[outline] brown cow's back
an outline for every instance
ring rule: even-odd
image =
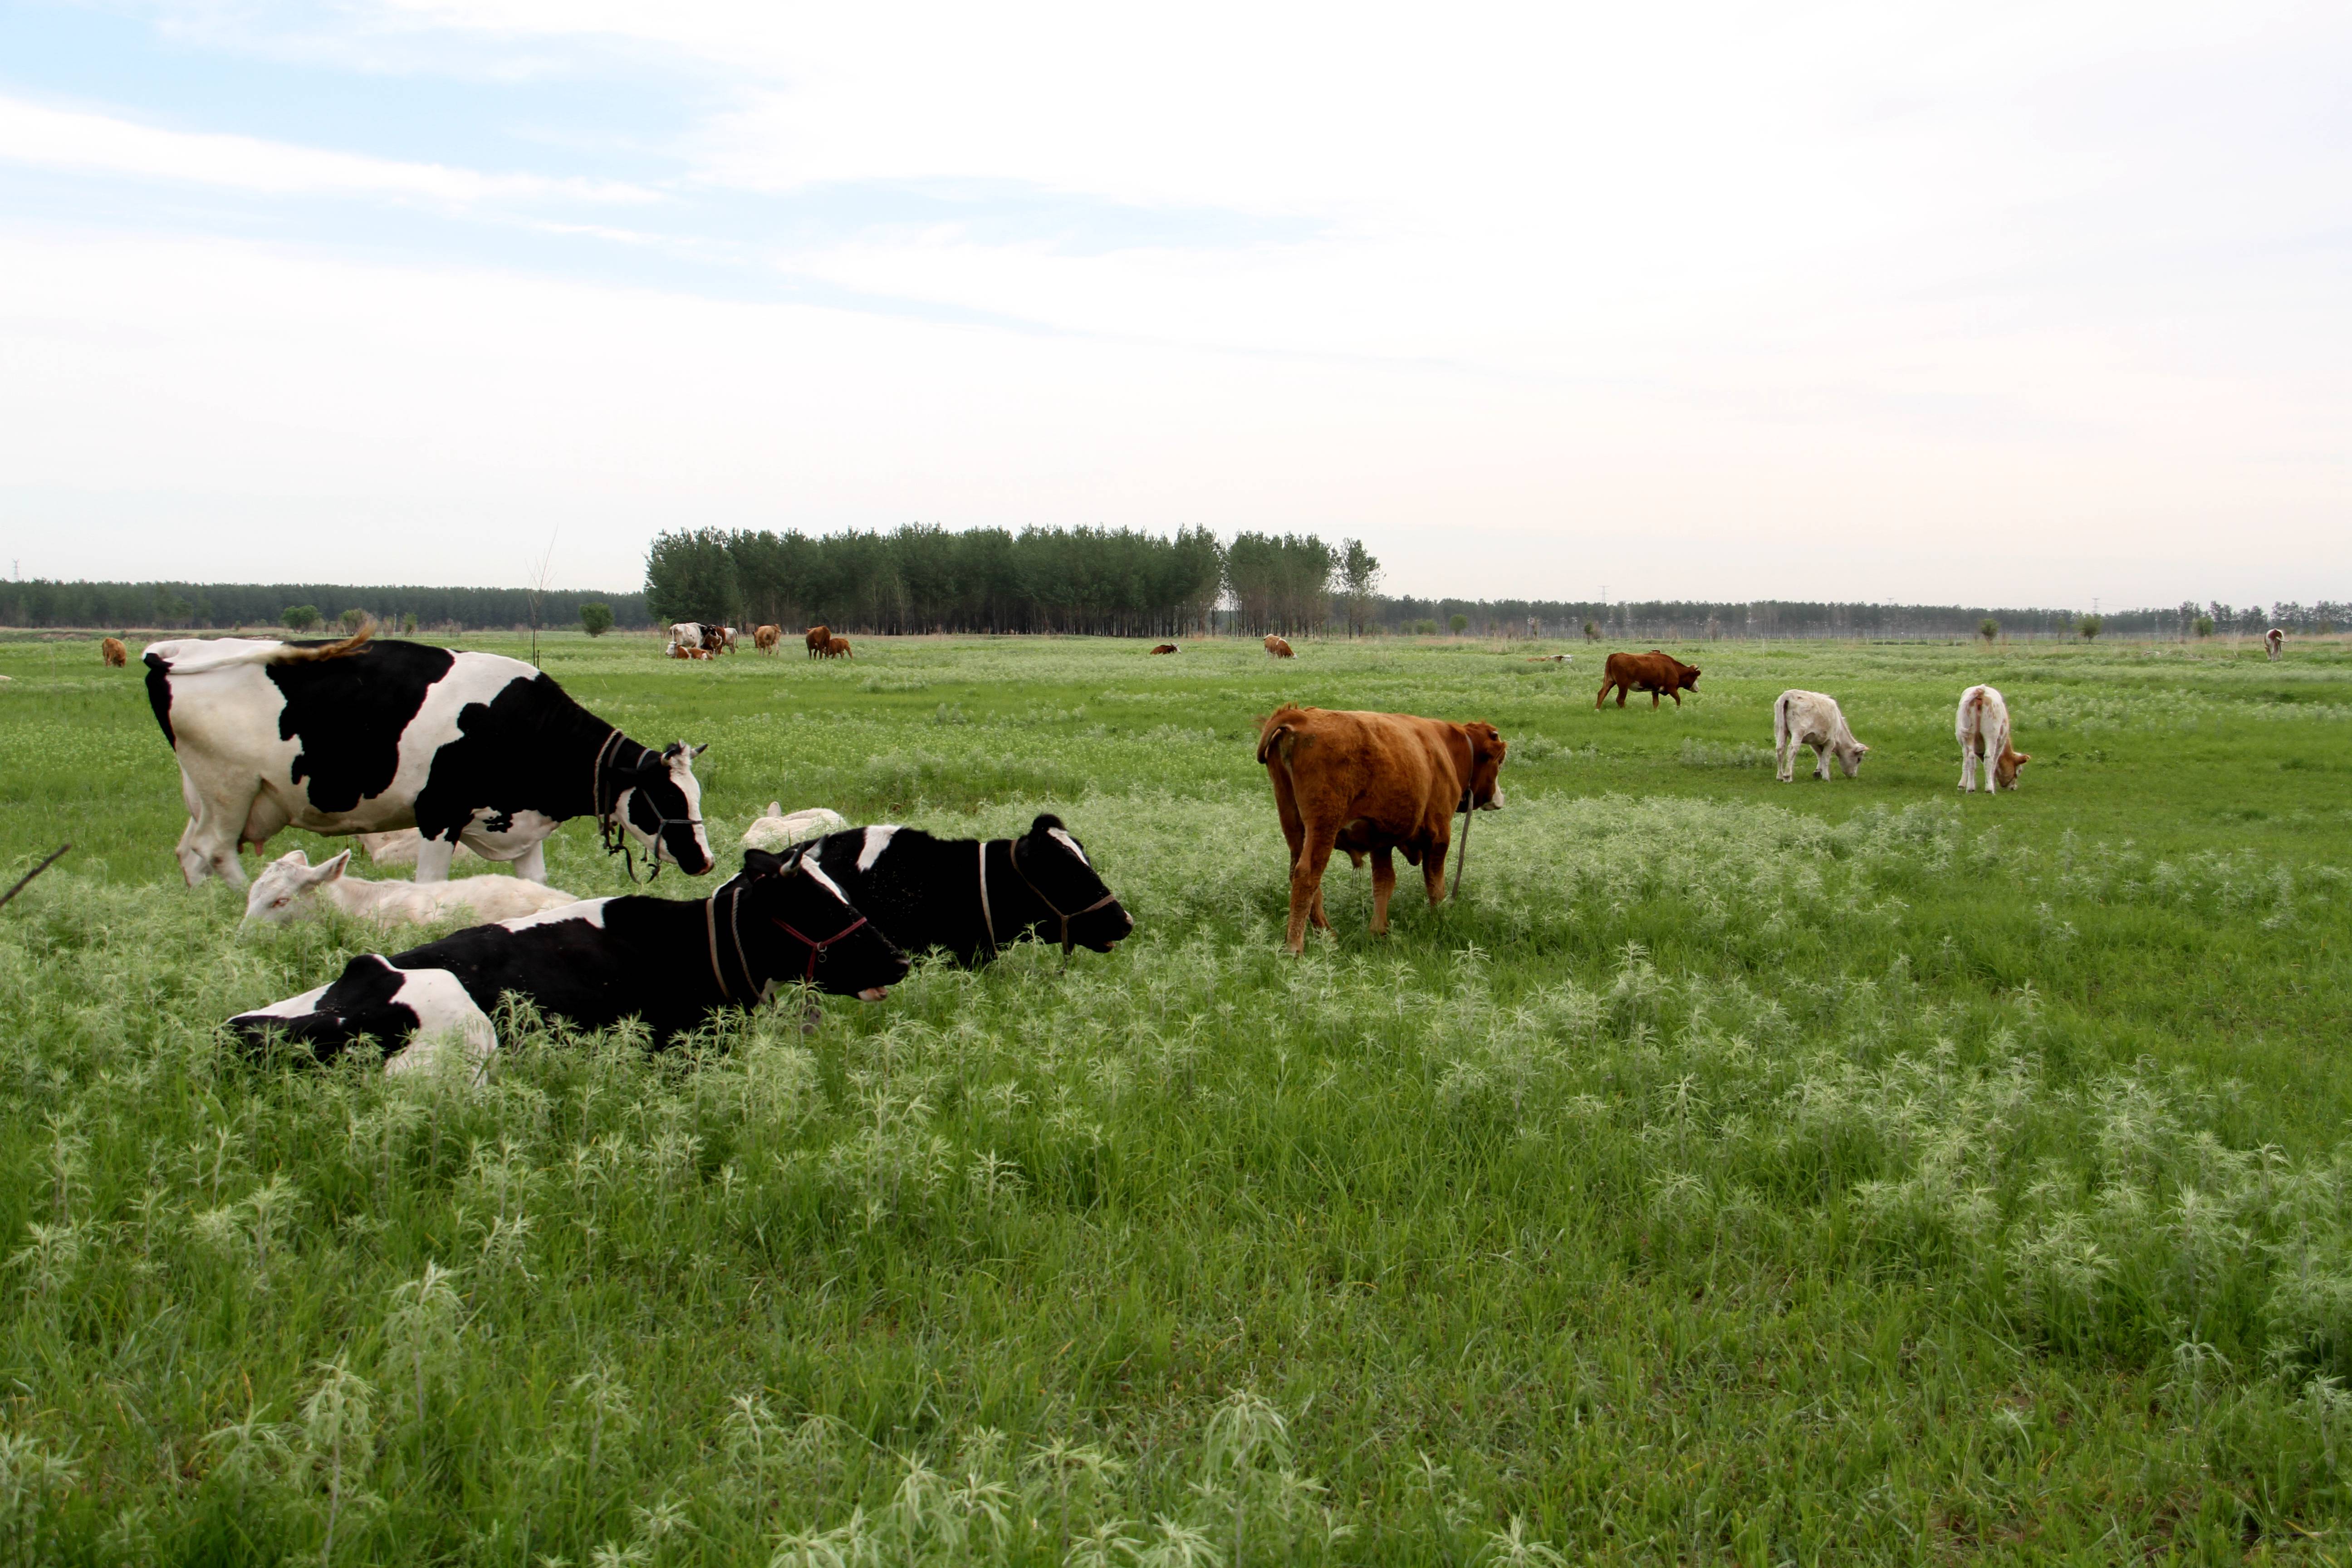
[[[102,639],[101,647],[102,661],[109,668],[121,668],[127,666],[127,649],[125,644],[119,639],[110,637]]]

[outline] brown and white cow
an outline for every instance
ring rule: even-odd
[[[1328,930],[1320,887],[1331,851],[1344,850],[1358,867],[1370,853],[1373,873],[1372,931],[1385,934],[1389,902],[1395,885],[1394,851],[1422,868],[1431,905],[1444,900],[1444,866],[1451,841],[1453,814],[1465,805],[1486,811],[1505,805],[1497,776],[1508,748],[1495,728],[1485,721],[1457,723],[1409,715],[1284,706],[1264,721],[1256,755],[1268,771],[1289,851],[1291,869],[1286,945],[1293,954],[1302,952],[1307,923]]]
[[[690,647],[679,644],[671,644],[667,650],[668,657],[677,659],[707,660],[713,657],[709,650],[699,646]]]
[[[782,635],[780,626],[772,625],[761,625],[753,630],[753,639],[756,649],[764,654],[773,654],[779,646]]]
[[[1170,655],[1178,654],[1181,650],[1178,646],[1172,643],[1162,643],[1149,650],[1150,655]]]
[[[2266,632],[2263,639],[2269,659],[2275,662],[2281,658],[2285,634],[2282,628],[2273,627]]]
[[[1623,709],[1628,695],[1636,689],[1652,693],[1654,710],[1660,705],[1660,694],[1672,695],[1679,709],[1683,690],[1694,691],[1701,671],[1698,667],[1685,665],[1654,648],[1646,654],[1611,653],[1604,666],[1604,680],[1596,698],[1596,710],[1601,708],[1613,688],[1617,693],[1617,706]]]
[[[1265,648],[1271,658],[1288,658],[1296,657],[1292,647],[1286,639],[1275,635],[1267,635],[1264,640]]]
[[[2019,770],[2032,758],[2011,748],[2011,718],[2001,693],[1988,685],[1976,685],[1962,693],[1956,717],[1956,735],[1964,754],[1959,789],[1966,794],[1976,791],[1979,762],[1984,765],[1986,792],[2018,789]]]
[[[701,646],[706,651],[715,655],[722,652],[730,653],[735,651],[736,627],[706,624],[702,629]]]
[[[808,627],[804,635],[804,641],[809,658],[814,658],[824,656],[831,637],[830,628],[823,624]]]
[[[1830,759],[1834,754],[1847,777],[1857,777],[1862,759],[1871,749],[1854,738],[1835,700],[1822,693],[1793,689],[1782,692],[1774,703],[1774,739],[1778,782],[1792,783],[1798,749],[1810,746],[1816,752],[1815,778],[1825,781],[1831,777]]]
[[[109,636],[101,640],[101,655],[104,665],[110,668],[124,668],[127,664],[127,647],[121,640]]]

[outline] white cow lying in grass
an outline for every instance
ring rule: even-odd
[[[282,923],[332,909],[383,925],[430,924],[460,915],[483,923],[523,916],[578,901],[573,894],[515,877],[478,876],[444,882],[371,881],[344,876],[352,851],[346,850],[313,868],[303,851],[294,850],[278,858],[257,874],[248,891],[247,923]]]
[[[779,854],[794,844],[845,829],[849,826],[842,816],[827,808],[811,808],[791,814],[783,815],[780,802],[771,801],[764,816],[755,821],[742,836],[741,845]]]
[[[1797,752],[1801,745],[1812,748],[1816,754],[1815,778],[1825,781],[1830,778],[1830,757],[1834,753],[1847,778],[1857,777],[1861,760],[1871,749],[1854,738],[1837,702],[1826,694],[1793,689],[1782,692],[1774,704],[1774,738],[1779,783],[1792,783]]]
[[[1969,687],[1961,697],[1956,718],[1956,734],[1964,755],[1959,788],[1964,793],[1975,792],[1980,762],[1984,769],[1986,792],[2017,789],[2019,771],[2032,757],[2012,749],[2010,714],[2001,693],[1986,684]]]
[[[493,1024],[453,973],[442,969],[398,970],[380,954],[354,959],[339,980],[239,1017],[237,1022],[254,1030],[280,1023],[291,1031],[315,1020],[315,1009],[331,988],[371,1007],[366,1019],[386,1052],[383,1071],[388,1076],[431,1073],[438,1068],[446,1051],[457,1048],[474,1065],[477,1080],[499,1045]]]

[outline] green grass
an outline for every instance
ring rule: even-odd
[[[336,922],[240,937],[229,891],[177,883],[178,779],[132,671],[103,671],[90,644],[0,644],[0,853],[18,868],[70,837],[77,851],[0,915],[0,1227],[6,1255],[0,1547],[22,1561],[769,1562],[1347,1562],[2342,1561],[2352,1447],[2352,1082],[2341,1068],[2352,930],[2352,656],[2313,642],[2277,666],[2247,650],[1717,645],[1675,650],[1709,670],[1687,708],[1593,711],[1594,654],[1562,671],[1485,645],[1306,645],[1293,665],[1213,642],[1153,659],[1136,643],[860,640],[856,662],[664,663],[645,639],[553,640],[546,668],[641,741],[700,740],[714,844],[729,845],[766,802],[999,833],[1049,807],[1069,818],[1140,924],[1115,956],[1024,949],[980,976],[927,966],[879,1005],[832,1002],[810,1036],[788,1005],[665,1055],[514,1017],[484,1087],[243,1060],[213,1033],[229,1013],[313,985],[381,939]],[[1507,811],[1479,819],[1460,906],[1400,894],[1391,938],[1368,935],[1368,877],[1334,867],[1331,938],[1282,956],[1283,845],[1251,736],[1280,700],[1492,719],[1514,742]],[[1769,702],[1790,684],[1833,692],[1873,752],[1859,780],[1773,782]],[[1951,706],[1976,679],[2004,689],[2032,763],[2017,795],[1958,798]],[[551,845],[552,880],[586,896],[626,888],[579,824]]]

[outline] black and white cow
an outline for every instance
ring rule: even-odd
[[[1074,944],[1106,952],[1134,930],[1134,922],[1097,875],[1082,847],[1055,815],[1039,815],[1022,838],[942,839],[919,829],[886,825],[833,833],[808,845],[810,855],[892,942],[909,952],[942,948],[967,966],[989,962],[1004,943],[1041,933],[1062,943],[1066,955]]]
[[[544,1013],[593,1029],[639,1017],[665,1043],[700,1026],[725,1006],[755,1007],[781,984],[803,982],[823,992],[877,1001],[909,968],[906,955],[843,898],[841,889],[811,859],[747,849],[742,871],[703,900],[673,900],[640,895],[597,899],[464,931],[392,956],[361,955],[328,987],[229,1020],[230,1027],[256,1045],[275,1034],[328,1058],[365,1035],[389,1044],[419,1027],[398,977],[446,973],[486,1016],[509,994],[529,1000]]]
[[[417,882],[444,881],[459,841],[487,858],[514,862],[517,875],[545,883],[543,840],[565,819],[585,816],[637,845],[653,859],[700,876],[713,866],[690,760],[702,749],[678,743],[656,753],[579,706],[550,677],[520,660],[404,641],[372,641],[365,632],[334,643],[232,638],[158,641],[144,650],[150,703],[179,762],[190,819],[177,855],[191,887],[210,872],[244,888],[239,844],[259,847],[289,825],[330,836],[418,827]]]

